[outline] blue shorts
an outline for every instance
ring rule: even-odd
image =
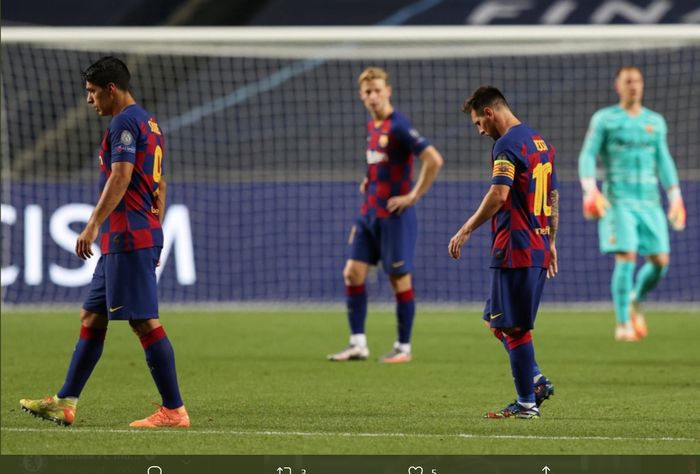
[[[160,246],[128,252],[107,254],[101,256],[96,266],[90,286],[89,293],[82,308],[93,313],[107,315],[110,320],[127,320],[150,319],[158,318],[157,282],[155,269],[161,253]]]
[[[483,319],[489,323],[491,328],[505,328],[518,327],[524,330],[533,329],[546,277],[546,269],[537,267],[510,269],[492,268],[492,284],[490,297],[487,301],[484,310]]]
[[[378,218],[363,216],[357,219],[351,231],[349,240],[350,250],[350,259],[361,261],[375,266],[381,258],[385,273],[392,275],[400,275],[413,272],[417,230],[417,223],[415,209],[411,206],[398,215],[393,214],[387,218]]]

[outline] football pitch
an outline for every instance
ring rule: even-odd
[[[506,352],[483,326],[477,311],[419,308],[413,339],[414,362],[400,365],[381,365],[375,359],[390,349],[394,336],[394,311],[370,309],[367,331],[372,355],[367,362],[332,363],[325,360],[326,354],[341,349],[347,342],[346,320],[341,310],[307,310],[165,311],[161,318],[175,349],[181,389],[193,423],[191,429],[143,431],[130,430],[127,423],[150,414],[159,397],[147,370],[141,345],[125,323],[111,324],[102,358],[81,397],[75,424],[67,429],[30,416],[19,409],[18,400],[53,394],[60,388],[78,333],[78,312],[3,312],[2,319],[1,454],[558,454],[700,454],[700,412],[696,409],[700,393],[698,334],[700,330],[700,315],[697,311],[649,312],[650,337],[639,343],[614,343],[611,312],[541,311],[534,336],[537,359],[544,373],[553,381],[557,393],[542,406],[542,418],[535,420],[482,420],[483,412],[502,408],[515,398]]]

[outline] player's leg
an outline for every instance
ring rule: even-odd
[[[366,360],[369,356],[369,352],[365,330],[365,324],[367,313],[367,296],[365,284],[370,264],[375,264],[378,260],[378,250],[372,230],[365,219],[359,218],[351,229],[348,244],[350,248],[350,256],[345,265],[343,272],[343,278],[345,286],[348,324],[350,328],[350,340],[348,346],[339,352],[326,356],[329,361],[343,361]]]
[[[389,278],[396,300],[397,332],[397,339],[394,344],[392,351],[382,357],[380,361],[386,363],[397,363],[410,362],[412,358],[411,351],[411,336],[416,307],[411,275],[411,273],[400,275],[390,275]]]
[[[388,276],[396,299],[397,331],[397,338],[391,351],[382,357],[380,361],[386,363],[403,363],[412,361],[411,348],[411,335],[416,312],[416,307],[414,291],[412,284],[417,230],[416,210],[412,207],[405,210],[399,215],[393,215],[389,218],[381,220],[380,251],[384,270]]]
[[[131,328],[139,338],[145,353],[146,361],[154,381],[162,399],[162,406],[152,415],[144,419],[132,422],[129,426],[138,428],[175,427],[186,427],[190,426],[189,416],[181,398],[176,372],[174,351],[169,339],[158,319],[153,318],[149,319],[135,320],[129,321]]]
[[[518,400],[497,412],[490,412],[484,415],[488,418],[505,418],[513,416],[520,418],[539,418],[539,412],[534,381],[535,355],[531,332],[535,319],[545,280],[546,271],[541,268],[524,268],[520,269],[495,269],[492,285],[490,319],[491,327],[504,333]]]
[[[105,257],[100,257],[92,279],[88,296],[80,313],[81,326],[79,338],[71,357],[70,364],[62,388],[53,396],[48,396],[42,399],[20,399],[21,408],[35,416],[50,420],[61,425],[69,425],[74,423],[78,399],[101,356],[108,324],[104,266]]]
[[[542,372],[535,358],[532,371],[536,402],[536,406],[540,407],[544,401],[550,398],[555,392],[553,384]],[[500,328],[491,328],[488,321],[490,317],[490,300],[488,300],[486,306],[484,317],[484,324],[501,343],[504,347],[506,352],[510,357],[509,345],[505,334]]]
[[[327,356],[327,360],[341,362],[345,361],[366,360],[369,356],[369,352],[365,330],[365,324],[367,312],[367,297],[365,283],[369,268],[369,264],[360,260],[349,259],[346,263],[343,273],[343,277],[346,289],[347,318],[350,329],[350,338],[348,346],[339,352]]]
[[[639,237],[637,231],[637,219],[633,212],[620,206],[613,206],[599,222],[599,228],[600,248],[603,253],[614,253],[615,263],[610,286],[616,321],[615,339],[619,341],[635,341],[639,339],[635,332],[630,319],[630,307],[637,253],[639,246]]]
[[[646,298],[649,292],[654,289],[667,273],[670,260],[670,249],[669,234],[665,216],[662,209],[660,207],[639,213],[639,229],[640,239],[639,252],[646,257],[646,262],[638,271],[631,298],[631,307],[630,316],[636,332],[639,337],[646,337],[648,332],[645,320],[641,310],[641,304]]]
[[[616,320],[616,324],[615,339],[619,341],[636,341],[639,339],[634,330],[630,317],[631,294],[633,286],[633,280],[636,263],[636,253],[632,252],[620,252],[615,254],[615,265],[611,280],[611,291]]]

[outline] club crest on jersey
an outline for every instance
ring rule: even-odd
[[[124,130],[121,134],[120,136],[120,140],[122,144],[126,146],[130,145],[133,141],[133,138],[131,134],[128,130]]]
[[[652,134],[654,132],[654,128],[652,124],[646,124],[644,128],[647,133]]]
[[[383,152],[376,150],[367,150],[366,155],[367,163],[371,165],[372,164],[388,161],[388,156]]]
[[[389,139],[388,135],[380,135],[378,142],[380,146],[384,148],[385,147],[388,145]]]

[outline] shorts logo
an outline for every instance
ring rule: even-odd
[[[495,314],[491,314],[490,317],[491,320],[495,319],[503,315],[502,311],[501,313]]]
[[[114,307],[110,307],[109,310],[109,312],[112,313],[117,311],[123,308],[125,306],[121,305],[123,306]]]
[[[353,242],[356,234],[356,230],[357,230],[355,225],[354,224],[351,228],[350,233],[348,239],[348,245],[352,245]]]
[[[608,240],[609,240],[609,243],[615,245],[617,241],[617,239],[615,235],[611,235]]]
[[[402,260],[402,261],[393,262],[392,265],[393,268],[398,268],[404,265],[405,263],[406,262]]]
[[[133,138],[131,134],[128,130],[124,130],[121,134],[120,139],[121,143],[126,146],[130,145],[133,141]]]

